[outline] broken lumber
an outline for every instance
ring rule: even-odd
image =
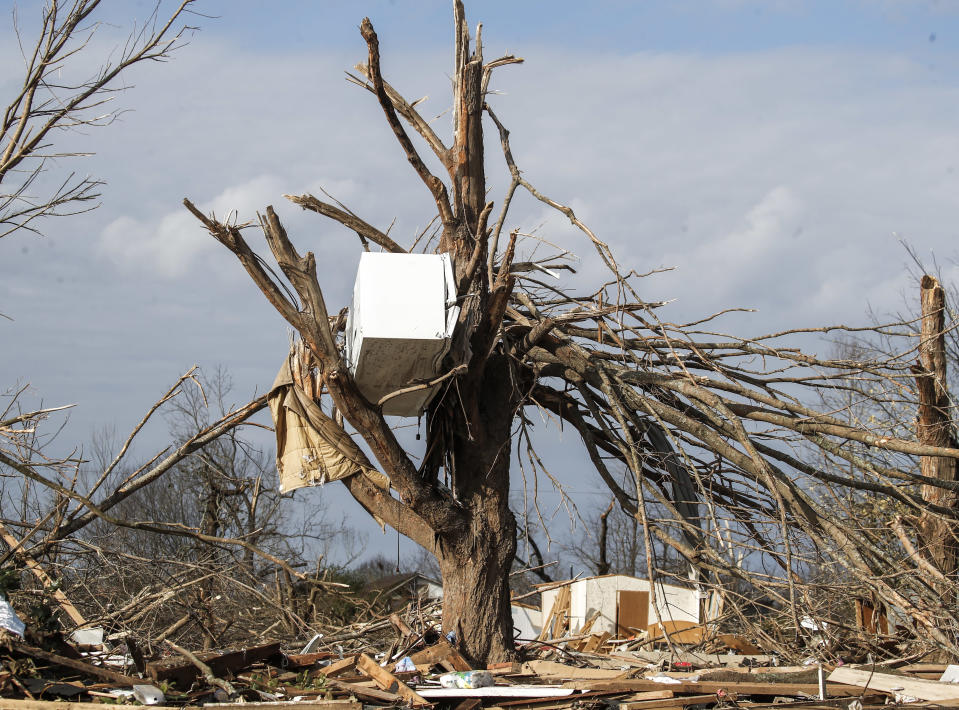
[[[393,625],[400,633],[404,639],[410,637],[413,633],[412,629],[395,613],[391,613],[388,618]]]
[[[233,673],[252,664],[280,654],[280,643],[277,642],[223,653],[197,653],[197,657],[210,668],[214,675],[220,676],[226,673]],[[159,661],[146,663],[147,675],[154,681],[172,681],[180,688],[186,689],[201,673],[193,663],[178,657],[173,657]]]
[[[706,631],[704,626],[689,621],[664,621],[663,624],[656,623],[648,626],[647,631],[648,636],[642,645],[663,641],[668,637],[671,642],[682,644],[697,644],[703,641]]]
[[[591,630],[596,620],[600,618],[601,612],[596,610],[575,633],[576,636],[587,636],[587,639],[571,643],[566,647],[570,650],[582,651],[589,640],[589,635],[591,634]]]
[[[329,683],[331,687],[348,692],[360,698],[367,698],[375,701],[384,702],[392,704],[403,703],[403,698],[399,694],[383,690],[376,689],[353,683],[348,683],[334,679],[330,679]]]
[[[647,710],[673,708],[680,710],[685,707],[691,705],[708,704],[716,702],[717,699],[715,694],[703,694],[659,699],[641,700],[625,699],[616,704],[611,704],[614,710]]]
[[[285,655],[286,661],[286,668],[290,669],[297,668],[307,668],[311,667],[320,661],[329,659],[334,655],[329,652],[315,652],[304,654],[289,654]]]
[[[518,700],[510,700],[498,703],[496,707],[506,710],[565,710],[571,707],[571,698],[575,697],[574,702],[580,707],[592,707],[598,701],[615,705],[615,701],[603,700],[613,694],[596,691],[573,696],[526,698]],[[652,702],[682,702],[673,698],[672,691],[655,691],[648,693],[639,693],[623,698],[620,702],[630,699],[645,698]]]
[[[557,637],[560,631],[566,628],[570,603],[571,592],[569,586],[563,586],[558,593],[551,608],[549,614],[542,624],[542,629],[536,640],[542,641],[548,638],[553,638]]]
[[[558,662],[539,660],[532,660],[523,664],[521,672],[535,675],[546,678],[553,678],[595,680],[606,680],[624,677],[624,671],[617,669],[579,668]]]
[[[720,634],[715,637],[716,641],[731,649],[740,653],[751,655],[756,655],[761,654],[761,650],[745,638],[736,634]]]
[[[77,702],[62,700],[50,701],[42,700],[16,699],[0,698],[0,710],[104,710],[105,704],[93,702]],[[341,710],[348,710],[344,708]]]
[[[864,689],[880,690],[889,693],[898,693],[929,701],[959,701],[959,687],[937,681],[919,679],[903,676],[879,673],[875,673],[868,670],[841,667],[833,671],[827,679],[832,683],[839,683],[857,688],[857,693]]]
[[[343,674],[351,670],[355,669],[358,657],[358,655],[351,655],[332,663],[325,667],[318,669],[318,673],[330,678]]]
[[[435,665],[444,661],[448,661],[452,668],[447,670],[464,671],[472,670],[470,665],[452,646],[449,642],[444,639],[434,645],[413,654],[409,656],[415,666],[426,665]]]
[[[363,703],[347,700],[307,700],[303,701],[248,702],[244,703],[206,703],[202,707],[211,708],[230,708],[246,710],[281,710],[286,707],[294,708],[298,710],[363,710]],[[78,704],[70,703],[70,707],[52,709],[48,708],[30,708],[24,710],[72,710]],[[103,705],[97,705],[98,710],[103,710]],[[1,706],[0,710],[7,710]]]
[[[44,660],[50,663],[75,670],[115,683],[126,685],[133,685],[142,684],[142,680],[79,660],[69,658],[31,646],[22,642],[14,641],[13,648],[18,652],[36,659]]]
[[[492,663],[487,665],[487,668],[493,676],[518,674],[522,672],[522,664],[516,661],[511,661],[509,662]]]
[[[360,654],[357,660],[357,668],[370,677],[383,689],[391,693],[395,692],[405,700],[414,706],[421,706],[431,704],[425,698],[418,694],[394,675],[380,666],[371,658],[365,654]]]
[[[9,547],[11,553],[26,565],[34,575],[52,595],[56,602],[78,627],[85,625],[86,621],[73,604],[60,589],[36,560],[22,549],[22,542],[11,535],[5,526],[0,522],[0,537]]]
[[[699,681],[701,682],[682,682],[668,685],[669,689],[678,694],[713,694],[722,689],[738,695],[791,696],[803,695],[813,697],[818,696],[819,688],[817,683],[722,682]],[[627,680],[592,681],[571,681],[563,683],[563,687],[584,690],[597,690],[627,692],[656,690],[664,688],[662,683],[646,679],[631,679]],[[861,689],[837,682],[827,685],[827,694],[833,696],[854,696],[861,694]],[[959,689],[953,692],[959,694]]]
[[[611,636],[610,632],[606,631],[599,634],[593,634],[584,642],[580,648],[581,652],[593,653],[597,652],[608,640]]]
[[[490,686],[471,689],[455,688],[443,688],[431,687],[420,690],[424,697],[439,699],[466,698],[470,697],[483,698],[503,697],[508,698],[530,698],[547,700],[552,698],[573,696],[574,689],[560,688],[538,685],[512,685],[510,686]]]

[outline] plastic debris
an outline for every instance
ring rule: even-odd
[[[144,684],[146,685],[133,685],[133,697],[139,702],[145,705],[157,705],[165,702],[165,697],[163,691],[152,685]]]
[[[440,684],[444,688],[473,689],[493,686],[494,682],[492,674],[488,671],[473,670],[448,673],[439,677]]]
[[[5,598],[0,601],[0,626],[17,635],[23,638],[25,629],[25,624],[18,616],[13,608]]]

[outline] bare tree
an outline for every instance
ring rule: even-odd
[[[652,551],[656,541],[684,558],[689,575],[735,599],[739,589],[761,589],[767,604],[779,608],[801,641],[800,615],[815,606],[802,581],[814,572],[841,568],[843,585],[858,584],[894,604],[936,644],[956,651],[959,622],[921,575],[904,578],[870,531],[850,523],[818,490],[866,491],[895,499],[913,511],[953,518],[953,510],[924,499],[914,488],[919,483],[951,491],[956,483],[913,473],[916,457],[959,458],[959,449],[849,423],[839,413],[808,404],[822,391],[847,389],[849,381],[908,387],[914,342],[884,360],[819,358],[787,343],[791,338],[858,329],[812,328],[741,338],[715,332],[719,312],[690,323],[671,323],[657,317],[662,304],[638,296],[640,275],[620,267],[609,248],[566,206],[535,189],[514,162],[509,133],[486,101],[490,76],[498,67],[522,61],[512,55],[485,61],[480,28],[471,44],[462,2],[454,1],[453,135],[449,146],[382,75],[378,38],[368,18],[360,26],[369,54],[355,81],[374,94],[411,167],[432,196],[440,223],[437,251],[452,256],[461,311],[442,378],[445,385],[426,411],[426,453],[418,466],[397,439],[376,402],[367,401],[358,390],[336,340],[345,318],[329,311],[317,277],[317,258],[298,252],[270,206],[258,222],[291,292],[244,240],[241,226],[205,216],[186,199],[185,204],[216,239],[233,252],[270,302],[298,332],[312,360],[300,376],[302,393],[337,414],[322,420],[323,431],[360,471],[376,468],[349,436],[352,431],[365,442],[396,495],[384,491],[359,474],[343,480],[359,504],[436,555],[444,584],[443,630],[455,632],[462,651],[475,661],[499,661],[512,653],[508,579],[516,548],[516,520],[508,505],[513,444],[534,470],[545,470],[531,443],[527,411],[537,408],[575,428],[595,470],[624,512],[637,519],[648,577],[665,574]],[[583,294],[549,280],[550,267],[567,268],[562,252],[548,259],[521,262],[522,235],[506,226],[513,197],[521,190],[566,216],[586,238],[610,276]],[[386,252],[403,253],[408,249],[343,207],[303,194],[288,199],[335,221]],[[484,113],[497,132],[511,180],[494,217],[485,176]],[[433,175],[404,126],[404,120],[435,155],[447,175]],[[887,453],[890,465],[877,467],[856,457],[856,445]],[[908,323],[895,323],[877,330],[908,334]]]
[[[114,95],[127,87],[120,80],[136,63],[167,60],[192,28],[179,23],[194,0],[183,0],[164,21],[160,16],[159,1],[144,24],[131,34],[115,60],[107,59],[90,75],[77,76],[93,49],[93,40],[101,23],[97,18],[102,0],[48,0],[43,7],[40,19],[40,31],[35,41],[26,40],[21,33],[16,9],[12,10],[15,30],[24,64],[23,82],[4,108],[0,132],[0,238],[21,229],[37,232],[36,221],[44,217],[72,215],[96,208],[101,180],[73,172],[60,176],[45,175],[52,161],[88,154],[58,149],[54,141],[55,131],[104,126],[114,121],[121,111],[113,106]]]
[[[917,438],[924,444],[940,447],[956,448],[952,416],[952,405],[947,382],[946,313],[945,291],[936,278],[925,274],[921,280],[921,321],[919,355],[915,370],[919,402],[917,422]],[[932,564],[948,577],[954,577],[957,570],[957,548],[959,544],[955,522],[925,510],[918,523],[918,532],[923,544],[923,552]],[[921,459],[921,473],[924,477],[938,481],[957,482],[956,458],[924,455]],[[959,506],[959,496],[956,491],[942,488],[934,484],[926,484],[923,488],[923,497],[929,504],[954,510]]]
[[[0,536],[7,547],[0,566],[30,569],[38,578],[38,586],[70,615],[65,625],[83,623],[79,608],[105,623],[133,628],[155,641],[199,629],[207,644],[268,628],[250,609],[250,600],[272,608],[288,633],[302,633],[309,625],[286,604],[264,593],[263,584],[273,580],[290,595],[296,579],[312,589],[327,586],[320,570],[304,573],[305,555],[330,536],[322,521],[299,520],[300,527],[280,525],[276,488],[262,475],[270,457],[253,449],[237,430],[267,405],[265,395],[237,407],[227,402],[223,377],[205,384],[212,398],[209,405],[193,367],[152,405],[126,438],[109,446],[94,446],[92,462],[79,446],[74,451],[53,442],[60,429],[50,424],[68,407],[32,408],[25,404],[27,386],[14,386],[0,395]],[[99,179],[55,172],[61,160],[87,154],[59,147],[58,132],[107,126],[122,112],[112,103],[135,64],[168,60],[193,28],[182,22],[195,0],[178,0],[169,15],[161,15],[162,3],[157,2],[145,22],[99,64],[95,55],[103,8],[101,0],[49,0],[43,4],[35,41],[24,38],[16,11],[12,15],[24,65],[23,80],[9,100],[0,123],[0,238],[20,230],[38,232],[43,217],[72,215],[96,207]],[[171,410],[179,423],[169,445],[140,461],[134,453],[135,441],[158,414]],[[231,614],[213,599],[244,597]],[[186,616],[165,618],[183,598]],[[58,587],[64,583],[76,605]],[[244,629],[232,628],[249,615]]]
[[[613,497],[604,510],[597,510],[587,514],[582,535],[578,535],[574,542],[565,546],[565,552],[573,560],[595,575],[622,574],[631,576],[644,575],[647,569],[645,541],[643,531],[635,515],[627,514]],[[654,539],[653,551],[655,568],[660,572],[669,569],[682,575],[686,570],[681,562],[676,566],[678,556],[671,548]],[[665,520],[668,516],[656,513],[657,506],[651,504],[647,511],[650,518],[661,518]]]

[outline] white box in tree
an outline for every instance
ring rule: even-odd
[[[360,260],[347,324],[346,349],[348,364],[361,393],[374,405],[387,394],[439,375],[459,312],[450,255],[402,254],[363,252]],[[435,387],[397,395],[383,404],[383,412],[388,415],[416,416],[421,413],[435,392]]]

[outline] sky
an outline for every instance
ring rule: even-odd
[[[756,309],[724,319],[722,329],[741,336],[830,323],[862,324],[868,311],[892,312],[917,295],[902,240],[940,267],[946,281],[959,282],[955,234],[959,223],[959,2],[954,0],[790,1],[715,0],[551,2],[489,0],[466,5],[471,25],[482,20],[486,58],[513,52],[527,61],[494,73],[490,103],[510,129],[514,154],[526,177],[547,194],[570,205],[615,252],[620,263],[639,272],[673,268],[643,280],[643,298],[674,301],[659,315],[677,322],[736,306]],[[44,222],[41,236],[21,233],[0,240],[0,312],[12,319],[0,319],[0,389],[29,384],[29,397],[48,406],[75,403],[60,440],[83,445],[99,430],[127,432],[174,380],[192,365],[230,371],[238,405],[268,388],[286,351],[289,331],[228,252],[213,240],[180,205],[187,196],[205,210],[249,220],[272,203],[301,251],[313,250],[330,309],[347,304],[361,247],[349,232],[287,203],[282,194],[326,191],[405,245],[432,219],[431,198],[410,170],[372,95],[346,82],[344,72],[366,57],[358,22],[369,15],[380,37],[384,75],[410,99],[429,96],[421,111],[447,137],[452,18],[449,2],[261,2],[201,0],[189,22],[199,28],[169,62],[137,67],[114,102],[123,115],[105,129],[57,134],[58,145],[94,154],[55,163],[52,178],[75,171],[105,180],[101,208],[83,216]],[[508,226],[539,235],[577,254],[580,284],[602,274],[587,243],[557,214],[526,198],[516,202]],[[80,74],[100,64],[154,3],[111,3],[96,38],[73,68]],[[546,453],[585,508],[605,503],[576,445],[555,434]],[[21,68],[11,22],[13,3],[0,0],[0,100],[15,91]],[[493,142],[486,158],[492,198],[497,205],[508,175]],[[16,4],[22,35],[35,31],[39,1]],[[144,436],[138,453],[145,458],[166,436],[162,417]],[[352,504],[328,488],[304,493],[319,506]]]

